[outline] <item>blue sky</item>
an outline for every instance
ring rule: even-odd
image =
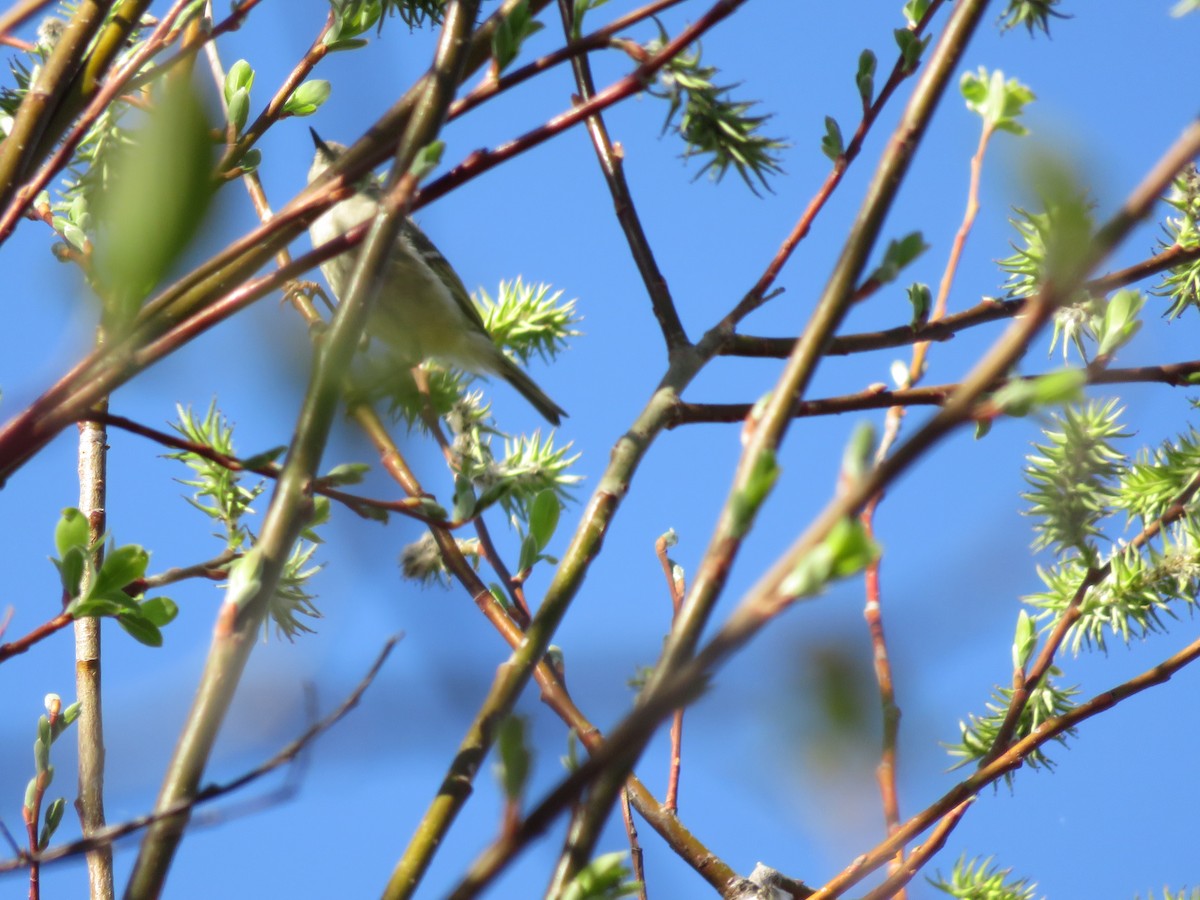
[[[305,728],[303,683],[316,683],[322,709],[334,707],[361,677],[388,634],[406,635],[359,708],[315,746],[297,798],[192,831],[181,847],[165,896],[372,896],[380,891],[507,649],[463,593],[401,582],[395,558],[419,527],[397,519],[385,528],[336,510],[320,558],[318,634],[257,648],[207,776],[225,782],[272,753]],[[791,611],[720,672],[712,690],[686,714],[681,817],[716,853],[744,874],[759,860],[818,885],[883,836],[875,778],[878,733],[859,580]],[[773,117],[766,130],[790,140],[773,193],[756,198],[733,177],[711,185],[660,130],[666,107],[648,97],[630,101],[608,115],[648,234],[691,337],[697,338],[753,284],[829,168],[818,147],[824,115],[835,115],[849,134],[856,119],[855,60],[868,45],[889,68],[900,3],[811,4],[753,0],[703,39],[704,58]],[[879,515],[888,634],[903,717],[900,782],[902,814],[913,815],[957,780],[941,746],[1011,673],[1009,648],[1020,596],[1038,589],[1029,520],[1021,516],[1021,462],[1038,430],[1033,419],[1000,422],[983,442],[957,433],[891,489]],[[582,452],[580,500],[593,491],[613,445],[648,398],[666,365],[661,340],[583,130],[577,129],[468,184],[421,212],[418,220],[472,288],[521,275],[578,297],[585,332],[555,364],[532,373],[570,416],[559,434]],[[1194,115],[1194,94],[1176,86],[1194,55],[1199,18],[1169,19],[1169,0],[1135,4],[1067,2],[1050,38],[998,33],[993,10],[964,57],[964,69],[999,68],[1038,94],[1026,117],[1032,137],[996,139],[983,177],[982,209],[949,303],[957,311],[1001,290],[995,259],[1008,255],[1010,206],[1030,203],[1019,179],[1021,149],[1038,143],[1072,158],[1105,217]],[[1085,724],[1053,773],[1020,771],[1013,790],[984,791],[937,861],[945,871],[959,854],[988,856],[1036,880],[1047,897],[1132,896],[1195,878],[1189,811],[1200,798],[1180,751],[1196,741],[1195,674],[1186,670],[1169,683]],[[670,612],[652,542],[669,527],[680,535],[673,557],[692,574],[706,545],[740,449],[738,426],[701,425],[662,434],[640,469],[586,584],[558,635],[575,701],[602,728],[629,709],[634,670],[655,660]],[[161,428],[179,403],[203,409],[215,395],[246,455],[287,441],[304,383],[308,341],[299,318],[271,297],[116,392],[112,410]],[[182,610],[161,651],[144,648],[105,626],[109,821],[149,809],[200,672],[221,591],[197,582],[170,591]],[[0,417],[21,409],[85,348],[95,311],[74,271],[53,261],[45,226],[25,221],[6,246],[8,328],[0,330]],[[276,209],[301,188],[311,153],[307,124],[331,139],[350,140],[376,119],[428,64],[431,41],[393,21],[366,50],[329,57],[316,74],[333,82],[332,99],[312,120],[283,122],[263,140],[263,182]],[[9,640],[58,612],[57,576],[48,561],[58,510],[76,503],[74,433],[64,433],[0,493],[8,574],[0,605],[15,607]],[[141,437],[111,434],[109,526],[118,543],[145,543],[155,571],[194,562],[221,549],[210,528],[182,499],[184,470]],[[954,92],[945,97],[884,232],[889,239],[919,228],[932,248],[902,279],[936,283],[961,214],[979,123]],[[718,623],[833,492],[842,447],[857,421],[883,414],[799,421],[780,454],[783,475],[717,609]],[[16,833],[36,718],[46,691],[73,696],[72,641],[65,632],[4,665],[0,708],[0,819]],[[795,335],[820,292],[900,105],[882,118],[855,167],[779,279],[787,292],[744,323],[747,334]],[[219,42],[225,66],[244,56],[258,71],[251,110],[257,111],[321,27],[324,0],[262,3],[247,27]],[[509,139],[568,107],[574,84],[561,68],[448,127],[446,164]],[[423,896],[439,897],[498,829],[499,797],[488,768],[429,873]],[[1166,635],[1062,663],[1087,698],[1161,660],[1193,638],[1194,622],[1184,615]],[[848,660],[847,682],[864,690],[865,724],[831,743],[813,739],[825,729],[809,678],[816,659]],[[686,392],[687,400],[753,401],[776,381],[777,361],[716,359]],[[1155,444],[1184,426],[1188,393],[1157,386],[1120,389],[1137,446]],[[1132,365],[1194,358],[1195,312],[1167,325],[1152,298],[1143,331],[1117,362]],[[809,397],[846,393],[889,380],[890,363],[908,352],[889,351],[823,362]],[[520,702],[537,744],[534,798],[558,778],[566,731],[532,691]],[[651,898],[704,896],[705,885],[642,826]],[[928,383],[955,381],[999,331],[984,328],[932,349]],[[532,849],[488,897],[540,896],[559,833]],[[255,224],[245,192],[231,183],[197,250],[215,249]],[[855,332],[908,321],[907,300],[895,286],[854,312],[844,329]],[[444,496],[450,487],[432,444],[414,437],[403,446],[429,488]],[[496,415],[510,431],[539,427],[535,412],[502,385],[494,390]],[[349,423],[338,422],[325,465],[375,456]],[[47,870],[45,896],[77,896],[85,872],[74,862]],[[1111,262],[1114,269],[1152,253],[1158,226],[1147,223]],[[655,740],[637,771],[661,796],[667,745]],[[55,747],[59,790],[73,797],[73,757],[65,741]],[[708,7],[692,0],[661,18],[672,34]],[[595,60],[600,84],[622,75],[629,65],[615,56]],[[568,508],[552,550],[564,547],[583,504]],[[557,46],[557,17],[528,49],[534,54]],[[123,883],[137,847],[118,848],[118,877]],[[24,894],[23,877],[0,880],[0,897]],[[1047,364],[1048,336],[1026,361],[1027,371]],[[609,829],[600,850],[624,849],[621,830]],[[593,22],[637,6],[612,0]],[[540,571],[529,586],[535,601],[549,577]],[[364,488],[395,496],[378,474]],[[909,896],[937,895],[919,880]],[[907,434],[928,414],[914,411]]]

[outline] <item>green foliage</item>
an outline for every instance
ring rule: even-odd
[[[1121,412],[1113,400],[1103,404],[1091,402],[1079,407],[1068,407],[1052,417],[1051,422],[1043,431],[1046,443],[1035,445],[1035,453],[1027,457],[1025,480],[1031,489],[1021,496],[1032,504],[1027,514],[1036,517],[1034,550],[1049,548],[1058,555],[1073,549],[1093,565],[1099,556],[1093,539],[1101,535],[1100,522],[1111,514],[1116,479],[1124,468],[1125,456],[1113,447],[1113,442],[1129,436],[1120,423]]]
[[[998,389],[991,398],[992,404],[1006,415],[1022,417],[1039,408],[1047,406],[1055,406],[1078,401],[1086,382],[1086,373],[1076,369],[1064,369],[1027,379],[1015,378]]]
[[[949,878],[944,878],[939,874],[938,879],[928,879],[933,886],[959,900],[1032,900],[1037,886],[1026,878],[1013,878],[1011,869],[1001,869],[992,865],[992,858],[967,860],[965,855],[957,860]]]
[[[255,76],[254,70],[246,60],[240,59],[229,68],[224,81],[223,92],[227,110],[227,118],[236,136],[240,134],[244,128],[248,119],[250,104],[250,92]]]
[[[921,232],[913,231],[898,240],[892,240],[888,243],[883,261],[870,275],[867,279],[881,285],[890,283],[898,277],[901,271],[927,250],[930,246],[925,242]]]
[[[199,231],[214,192],[212,143],[209,123],[200,98],[189,82],[173,79],[162,82],[144,124],[111,150],[112,181],[88,198],[96,217],[94,265],[95,283],[104,304],[106,326],[118,330],[132,320],[142,302],[165,275]]]
[[[277,586],[269,601],[269,612],[279,634],[291,641],[300,633],[315,633],[301,618],[315,619],[323,617],[314,604],[315,596],[307,591],[308,582],[323,566],[310,564],[317,545],[299,541],[293,549],[281,572]]]
[[[788,145],[781,140],[758,133],[770,116],[752,116],[748,114],[755,102],[734,101],[727,96],[737,85],[719,86],[714,82],[718,69],[701,64],[701,50],[698,45],[692,54],[680,52],[659,71],[658,83],[647,92],[666,99],[670,103],[663,131],[670,129],[679,113],[679,121],[675,128],[687,146],[684,157],[699,156],[710,157],[696,177],[709,173],[713,180],[720,181],[731,165],[751,190],[757,193],[755,180],[769,190],[768,176],[782,172],[779,153]],[[645,51],[653,56],[668,42],[664,32],[660,38],[646,45]]]
[[[441,23],[447,0],[329,0],[334,20],[331,28],[325,35],[324,42],[330,51],[349,50],[365,46],[366,42],[358,37],[374,26],[382,29],[384,19],[396,13],[410,29],[420,27],[428,23],[437,25]]]
[[[123,629],[140,642],[149,646],[162,646],[161,628],[175,618],[177,606],[165,596],[139,601],[145,590],[139,584],[144,579],[149,559],[149,553],[139,545],[111,546],[100,565],[96,568],[96,555],[104,537],[91,541],[86,517],[78,509],[70,508],[63,511],[55,530],[55,544],[59,557],[50,559],[58,569],[68,612],[76,619],[90,616],[114,618]]]
[[[878,558],[881,552],[879,547],[870,537],[860,519],[847,517],[835,524],[826,537],[817,547],[800,560],[781,585],[779,591],[781,595],[797,599],[817,595],[831,582],[859,573]]]
[[[1014,244],[1014,255],[1000,261],[1000,269],[1009,274],[1004,288],[1009,298],[1029,297],[1041,290],[1048,281],[1060,285],[1072,283],[1078,277],[1078,265],[1089,243],[1092,230],[1091,208],[1080,195],[1060,185],[1057,197],[1046,198],[1046,212],[1031,213],[1019,208],[1014,209],[1017,217],[1010,220],[1018,232],[1021,244]],[[1048,168],[1034,175],[1047,182],[1055,180],[1053,172]]]
[[[730,515],[733,520],[731,532],[738,537],[745,534],[751,527],[763,502],[773,488],[781,472],[773,449],[767,446],[754,459],[744,485],[737,492],[731,500]]]
[[[248,488],[241,484],[241,473],[190,450],[167,454],[167,458],[179,460],[197,473],[194,480],[179,480],[181,484],[196,488],[196,492],[187,500],[191,505],[224,526],[224,540],[229,550],[239,551],[251,535],[241,522],[243,516],[254,511],[250,506],[265,489],[261,481]],[[197,419],[190,407],[176,406],[178,421],[171,426],[187,440],[227,457],[236,457],[233,441],[233,428],[217,409],[213,400],[202,419]]]
[[[928,9],[931,4],[931,0],[907,0],[902,11],[909,26],[914,27],[923,19]]]
[[[874,98],[874,79],[877,63],[876,55],[870,49],[864,49],[860,55],[855,80],[864,108],[869,108]]]
[[[575,327],[581,320],[575,300],[561,302],[563,291],[555,291],[547,284],[527,284],[519,277],[511,281],[501,281],[495,301],[481,288],[473,299],[489,333],[496,344],[508,350],[525,364],[536,354],[546,360],[553,360],[567,345],[568,339],[581,335]]]
[[[1005,80],[1002,72],[997,70],[989,74],[982,65],[975,74],[965,72],[960,81],[960,89],[968,108],[983,117],[986,127],[1022,136],[1029,132],[1017,119],[1024,111],[1024,107],[1034,100],[1035,96],[1031,90],[1014,79]]]
[[[1034,34],[1036,28],[1049,36],[1049,21],[1051,17],[1065,19],[1070,17],[1054,9],[1062,0],[1010,0],[1000,17],[1001,27],[1005,32],[1024,24],[1030,35]]]
[[[585,14],[590,11],[606,4],[610,0],[575,0],[571,6],[572,18],[569,30],[572,40],[582,37],[582,25]]]
[[[1154,451],[1147,449],[1140,452],[1137,459],[1122,475],[1122,488],[1114,502],[1115,507],[1126,512],[1131,519],[1140,519],[1141,526],[1145,527],[1158,520],[1176,503],[1184,490],[1200,473],[1200,434],[1192,427],[1187,433],[1179,435],[1174,441],[1165,442]]]
[[[319,79],[311,79],[300,84],[284,103],[282,111],[283,116],[290,116],[303,117],[315,113],[331,94],[331,86],[328,81]]]
[[[554,563],[558,562],[555,558],[545,555],[544,551],[548,545],[557,527],[563,504],[552,490],[544,490],[538,493],[530,507],[526,521],[527,533],[523,534],[517,572],[530,571],[537,562],[545,560]]]
[[[516,804],[522,798],[532,767],[532,752],[527,741],[527,722],[524,717],[509,715],[500,725],[496,739],[497,755],[495,774],[508,801]]]
[[[909,74],[917,68],[920,62],[921,58],[933,35],[928,35],[920,39],[914,32],[906,28],[893,30],[893,35],[901,54],[902,70],[904,74]]]
[[[43,715],[38,718],[34,748],[35,774],[27,784],[23,805],[25,821],[33,823],[37,822],[37,807],[45,791],[53,781],[54,767],[50,762],[50,753],[52,745],[79,716],[80,704],[76,702],[63,709],[59,695],[51,693],[46,695],[44,702],[50,717]],[[65,799],[60,797],[47,804],[42,817],[42,824],[35,849],[39,851],[45,849],[60,823],[66,808]]]
[[[1013,694],[1012,687],[996,687],[987,706],[988,714],[984,716],[970,714],[967,721],[960,721],[960,741],[955,744],[945,744],[948,754],[959,759],[952,769],[979,762],[985,758],[992,749],[1005,721]],[[1045,723],[1066,713],[1074,707],[1073,698],[1079,691],[1074,688],[1058,688],[1052,680],[1062,675],[1061,669],[1051,666],[1045,677],[1036,686],[1032,687],[1012,735],[1012,741],[1018,741],[1028,736]],[[1027,753],[1023,758],[1031,768],[1053,768],[1054,762],[1044,753],[1045,744]],[[1053,739],[1064,746],[1067,738],[1075,733],[1075,729],[1068,729]],[[1012,776],[1010,772],[1004,778],[1011,783]]]
[[[906,290],[906,294],[912,309],[912,314],[910,322],[910,326],[914,328],[920,327],[928,322],[932,307],[932,294],[928,285],[924,283],[913,283]]]
[[[1194,165],[1189,165],[1175,181],[1171,192],[1164,200],[1180,214],[1167,218],[1162,225],[1165,236],[1159,242],[1160,251],[1175,247],[1192,251],[1200,245],[1200,230],[1197,226],[1197,217],[1200,212],[1200,177]],[[1167,269],[1161,282],[1152,292],[1156,295],[1170,297],[1171,303],[1165,315],[1173,319],[1179,316],[1190,306],[1200,310],[1200,260],[1191,260]]]
[[[844,450],[841,469],[841,478],[844,483],[854,484],[865,478],[872,468],[877,446],[877,435],[874,425],[868,421],[863,421],[856,426]]]
[[[501,20],[498,27],[493,34],[492,47],[492,54],[497,72],[507,68],[517,57],[525,40],[543,29],[542,23],[533,18],[530,12],[527,0],[522,0],[513,9],[509,15]]]
[[[1200,900],[1200,888],[1194,888],[1189,891],[1186,889],[1181,889],[1178,893],[1174,893],[1163,887],[1162,900]],[[1147,900],[1154,900],[1153,891],[1147,895]]]
[[[576,875],[560,894],[562,900],[614,900],[637,893],[642,886],[639,882],[629,880],[630,872],[625,863],[626,852],[613,852],[596,857]]]
[[[1171,604],[1193,606],[1200,581],[1200,540],[1195,523],[1189,522],[1164,531],[1162,548],[1151,545],[1141,549],[1130,547],[1118,548],[1107,561],[1111,570],[1104,580],[1087,591],[1078,607],[1079,615],[1067,632],[1066,643],[1076,655],[1084,647],[1107,650],[1106,636],[1114,635],[1127,645],[1133,637],[1142,638],[1151,633],[1163,631],[1163,615],[1175,617]],[[1074,600],[1087,573],[1079,558],[1073,558],[1037,572],[1045,587],[1044,592],[1024,597],[1023,601],[1042,611],[1036,617],[1050,628]]]
[[[845,149],[844,140],[839,126],[836,120],[830,116],[824,118],[825,132],[821,140],[821,148],[823,153],[832,161],[836,162],[843,154]]]
[[[179,481],[197,490],[187,502],[224,526],[224,535],[218,534],[230,551],[240,552],[253,544],[254,534],[242,520],[254,512],[251,505],[265,489],[262,481],[246,488],[241,482],[242,473],[194,451],[181,451],[167,455],[184,463],[196,473],[196,479]],[[315,596],[307,591],[307,583],[322,567],[309,564],[320,539],[313,530],[328,518],[329,506],[326,498],[314,499],[314,514],[302,532],[302,538],[285,563],[274,593],[267,604],[279,633],[291,640],[299,633],[311,631],[299,617],[321,618],[313,602]],[[214,400],[201,420],[190,409],[177,405],[178,422],[171,426],[190,442],[209,449],[223,457],[237,458],[232,427],[216,407]],[[322,482],[332,486],[351,483],[361,475],[361,466],[339,466],[321,478]],[[267,465],[282,454],[285,448],[277,447],[256,455],[245,462],[257,466]],[[248,595],[257,589],[248,583],[244,589]],[[235,573],[231,570],[231,584]]]

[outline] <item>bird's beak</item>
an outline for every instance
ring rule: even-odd
[[[327,162],[331,163],[335,160],[336,155],[322,138],[318,134],[310,125],[310,133],[316,148]]]

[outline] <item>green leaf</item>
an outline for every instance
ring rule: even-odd
[[[931,3],[931,0],[908,0],[903,7],[903,13],[910,27],[917,25],[923,18]]]
[[[60,556],[65,556],[70,548],[87,548],[90,541],[90,526],[87,518],[78,508],[64,508],[55,529],[55,543],[56,549]]]
[[[109,597],[90,597],[68,605],[67,610],[75,619],[90,617],[114,617],[136,607],[136,601],[126,597],[124,603]]]
[[[608,900],[637,893],[641,886],[639,882],[627,880],[630,873],[624,862],[627,855],[623,852],[613,852],[596,857],[573,878],[560,895],[561,900]]]
[[[228,102],[227,113],[227,118],[235,133],[241,135],[248,119],[250,102],[248,90],[240,89],[235,92]]]
[[[844,153],[844,143],[840,127],[834,118],[830,116],[825,116],[825,134],[821,140],[822,152],[831,160],[836,162]]]
[[[923,283],[914,283],[907,288],[907,296],[912,308],[912,317],[909,325],[914,328],[922,326],[928,322],[932,304],[932,296],[929,286]]]
[[[730,527],[731,533],[736,537],[740,537],[748,531],[761,505],[773,487],[780,473],[774,452],[768,448],[764,448],[755,459],[745,483],[732,499],[730,514],[733,520]]]
[[[524,572],[530,570],[537,562],[539,551],[536,540],[530,535],[526,535],[522,541],[518,563],[518,572]]]
[[[52,560],[59,572],[61,584],[66,595],[71,598],[79,597],[82,577],[87,565],[87,553],[83,548],[76,546],[68,550],[61,560]]]
[[[163,638],[160,630],[156,625],[143,616],[126,612],[118,616],[117,621],[122,628],[135,639],[146,646],[161,647],[163,643]]]
[[[996,70],[989,74],[985,67],[980,67],[976,74],[964,73],[960,81],[960,89],[968,108],[979,114],[990,127],[1019,135],[1026,135],[1027,129],[1017,121],[1026,106],[1036,98],[1033,92],[1015,79],[1005,81],[1002,71]]]
[[[312,79],[301,84],[285,102],[282,111],[283,116],[308,116],[317,111],[330,95],[332,87],[328,81],[319,79]]]
[[[902,69],[905,74],[911,73],[919,64],[922,55],[931,40],[931,34],[922,39],[907,29],[896,29],[893,33],[897,45],[901,52],[902,62]]]
[[[410,174],[418,181],[422,180],[439,165],[444,152],[445,146],[444,141],[436,140],[421,148],[414,158],[409,170]]]
[[[1142,324],[1138,317],[1139,313],[1146,301],[1146,296],[1135,290],[1120,290],[1111,299],[1106,307],[1098,335],[1098,347],[1097,352],[1099,356],[1108,356],[1129,342],[1140,329]]]
[[[860,55],[856,75],[856,84],[861,98],[865,107],[869,107],[874,98],[874,78],[877,62],[875,54],[870,49],[864,49]]]
[[[171,599],[164,597],[156,597],[145,601],[139,605],[141,613],[148,621],[160,628],[165,626],[175,619],[178,613],[178,606]]]
[[[890,241],[885,251],[884,261],[870,274],[869,279],[881,285],[890,283],[896,279],[901,271],[929,248],[920,231],[913,231],[898,240]]]
[[[1078,399],[1087,380],[1086,372],[1076,369],[1065,369],[1032,379],[1014,379],[997,390],[991,401],[1006,414],[1021,418],[1038,406],[1063,404]]]
[[[531,17],[527,0],[521,0],[505,18],[501,19],[493,34],[492,47],[492,55],[495,62],[497,71],[502,71],[508,67],[517,56],[524,41],[542,29],[543,25]]]
[[[141,546],[132,544],[118,547],[108,553],[95,580],[88,590],[89,597],[100,596],[116,591],[121,591],[132,582],[144,577],[149,561],[149,553]]]
[[[365,476],[370,470],[370,465],[365,463],[344,463],[336,466],[319,478],[321,483],[328,486],[337,487],[360,484]]]
[[[856,426],[844,451],[842,465],[842,478],[852,484],[860,481],[871,471],[876,444],[876,432],[873,424],[868,421],[863,421]]]
[[[1013,648],[1013,661],[1015,669],[1024,669],[1028,662],[1031,655],[1037,644],[1037,628],[1033,618],[1023,608],[1019,613]]]
[[[497,736],[498,763],[496,769],[497,776],[508,800],[515,802],[521,798],[531,770],[532,756],[526,741],[526,733],[527,723],[522,716],[510,715],[501,723]]]
[[[824,589],[830,581],[856,574],[879,557],[879,548],[870,538],[860,520],[848,517],[839,521],[820,544],[798,561],[792,572],[780,583],[779,593],[784,596],[797,599],[816,595]]]
[[[226,103],[231,105],[234,96],[239,90],[248,93],[254,81],[255,73],[253,69],[245,59],[240,59],[230,67],[226,75],[223,90]]]
[[[45,849],[62,820],[66,805],[64,797],[56,798],[47,806],[44,817],[44,824],[39,837],[38,846],[39,850]]]
[[[165,79],[160,82],[142,128],[130,133],[129,141],[116,142],[103,164],[109,167],[108,186],[90,196],[97,220],[92,272],[104,303],[109,339],[117,339],[119,330],[132,321],[146,295],[160,282],[200,229],[214,192],[212,131],[202,103],[189,79]]]
[[[552,490],[544,489],[535,496],[530,508],[528,523],[529,531],[535,542],[538,552],[544,550],[555,532],[558,523],[561,510],[561,505],[556,494]]]

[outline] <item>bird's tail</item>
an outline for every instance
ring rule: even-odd
[[[526,372],[504,354],[498,353],[499,360],[495,364],[496,373],[510,384],[552,425],[559,426],[562,418],[567,416],[566,412],[547,396]]]

